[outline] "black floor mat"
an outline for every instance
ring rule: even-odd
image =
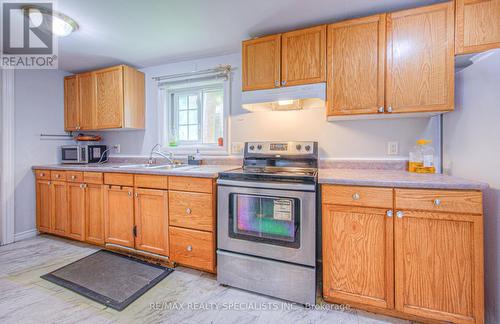
[[[121,311],[147,291],[171,273],[173,269],[167,268],[157,265],[151,264],[123,255],[104,250],[101,250],[65,266],[40,277],[44,279],[71,290],[86,297],[117,310]]]

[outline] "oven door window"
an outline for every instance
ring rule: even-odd
[[[296,198],[266,196],[231,193],[229,201],[229,236],[233,238],[295,248],[300,248],[300,200]]]
[[[77,161],[78,159],[78,149],[76,148],[63,148],[62,151],[62,160],[65,161]]]

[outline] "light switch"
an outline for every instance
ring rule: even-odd
[[[395,141],[390,141],[392,142],[388,142],[388,149],[387,154],[390,155],[398,155],[399,153],[399,142]]]
[[[233,142],[231,148],[232,154],[241,154],[243,151],[243,143],[241,142]]]

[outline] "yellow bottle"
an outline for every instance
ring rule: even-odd
[[[408,168],[409,172],[426,173],[435,173],[436,169],[435,170],[434,157],[434,148],[430,145],[433,141],[421,139],[416,142],[416,145],[410,153],[409,160],[409,164]]]

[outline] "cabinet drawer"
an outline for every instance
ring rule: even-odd
[[[133,186],[134,184],[134,175],[132,174],[118,173],[105,173],[104,176],[104,183],[109,185],[128,186]]]
[[[180,264],[207,271],[214,272],[215,268],[215,259],[214,238],[212,233],[204,232],[195,230],[172,227],[169,227],[170,243],[170,252],[172,260]]]
[[[213,231],[214,220],[213,213],[213,199],[212,194],[173,191],[169,191],[169,207],[170,225],[208,231]]]
[[[213,185],[213,180],[209,178],[182,177],[176,176],[170,176],[169,179],[169,189],[172,190],[199,192],[212,193]]]
[[[66,177],[66,172],[64,171],[59,171],[55,170],[57,171],[51,171],[51,180],[60,181],[65,181]]]
[[[482,197],[482,193],[478,191],[443,190],[409,189],[395,189],[395,205],[396,209],[407,210],[420,210],[441,212],[464,213],[483,214]]]
[[[168,178],[167,176],[155,175],[141,175],[137,174],[134,176],[135,186],[138,187],[144,188],[163,189],[168,189]]]
[[[387,208],[392,209],[393,205],[393,189],[391,188],[368,187],[358,186],[322,185],[322,203],[326,204],[330,204],[354,206],[372,207]]]
[[[84,172],[83,177],[84,177],[84,181],[85,183],[94,184],[103,184],[103,173],[97,172]]]
[[[50,177],[51,175],[49,170],[35,170],[35,173],[36,179],[44,180],[48,180],[52,179]]]
[[[83,182],[83,172],[66,171],[66,180],[70,182]]]

